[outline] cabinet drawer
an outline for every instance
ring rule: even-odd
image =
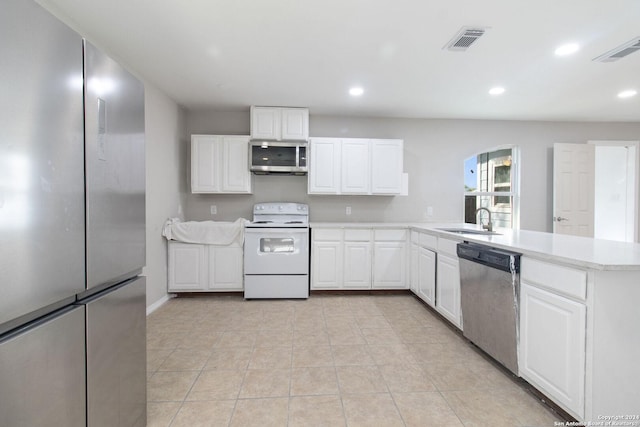
[[[380,230],[374,230],[374,237],[375,241],[405,241],[407,234],[407,229],[395,229],[391,230],[387,229],[382,229]]]
[[[451,256],[457,257],[457,247],[458,241],[441,238],[437,238],[437,252],[445,253]]]
[[[313,241],[341,241],[343,233],[341,229],[312,229],[312,235]]]
[[[437,250],[438,246],[438,238],[435,236],[428,234],[424,233],[420,233],[419,236],[419,245],[423,247],[435,250]]]
[[[368,229],[344,229],[344,241],[371,241],[371,231]]]
[[[417,231],[411,229],[410,234],[411,243],[415,244],[419,244],[420,237],[421,233]]]
[[[540,261],[526,257],[522,257],[521,262],[521,277],[522,281],[536,284],[564,295],[584,301],[586,297],[587,273],[585,271]]]

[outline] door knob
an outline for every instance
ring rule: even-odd
[[[553,221],[559,222],[563,221],[567,221],[570,219],[562,217],[558,216],[560,217],[553,217]]]

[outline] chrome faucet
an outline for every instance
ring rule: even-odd
[[[488,230],[486,231],[492,232],[493,230],[493,225],[491,219],[491,212],[488,208],[482,207],[481,207],[477,209],[475,213],[477,215],[482,210],[486,211],[488,214],[488,221],[486,225],[481,224],[483,229]]]

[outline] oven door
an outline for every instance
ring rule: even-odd
[[[245,233],[244,256],[244,270],[246,275],[257,274],[265,275],[276,274],[283,275],[287,274],[302,275],[308,274],[309,270],[308,228],[246,228]]]

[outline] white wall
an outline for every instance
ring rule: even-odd
[[[518,121],[420,119],[370,118],[322,116],[312,114],[310,118],[310,136],[346,137],[399,138],[405,141],[404,170],[409,173],[409,196],[384,197],[356,196],[310,196],[306,194],[306,178],[289,176],[254,176],[254,195],[188,195],[186,215],[189,220],[232,220],[238,217],[250,218],[252,204],[264,201],[289,201],[310,203],[311,221],[383,221],[400,222],[454,220],[463,220],[463,160],[478,152],[502,145],[518,145],[521,149],[521,229],[552,231],[552,147],[555,142],[585,142],[596,139],[637,140],[640,133],[640,123],[529,122]],[[187,133],[249,134],[249,112],[220,112],[203,110],[187,112]],[[218,214],[211,217],[209,207],[212,203],[218,207]],[[345,216],[345,206],[352,206],[352,216]],[[426,209],[433,206],[433,216],[427,218]]]
[[[147,278],[147,307],[163,300],[167,295],[167,240],[161,235],[162,227],[167,218],[179,216],[179,210],[186,205],[186,187],[185,174],[187,145],[185,127],[185,112],[171,99],[152,85],[145,83],[145,115],[146,149],[146,264],[143,273]]]

